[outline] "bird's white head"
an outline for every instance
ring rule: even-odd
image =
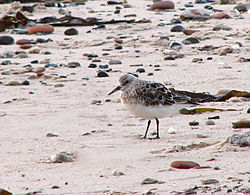
[[[124,74],[126,75],[122,75],[119,80],[119,86],[118,86],[109,93],[108,95],[110,95],[115,92],[120,90],[123,91],[127,89],[130,85],[133,82],[137,80],[138,80],[138,78],[131,74]]]

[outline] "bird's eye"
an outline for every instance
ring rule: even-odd
[[[130,82],[127,80],[126,79],[125,84],[128,84]]]

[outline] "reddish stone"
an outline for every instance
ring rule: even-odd
[[[18,45],[31,44],[31,41],[27,39],[21,39],[17,41],[16,42],[17,46]]]
[[[40,32],[41,33],[49,34],[53,32],[54,31],[54,27],[51,25],[35,25],[37,26],[29,27],[28,30],[29,34],[35,34]]]
[[[24,44],[19,46],[21,47],[19,48],[24,49],[28,49],[32,47],[32,45],[30,44]]]
[[[196,167],[197,167],[201,166],[199,164],[192,161],[175,161],[171,163],[171,167],[181,169],[188,169]]]
[[[173,2],[171,1],[158,1],[160,2],[156,2],[151,5],[151,10],[160,9],[174,9],[175,6]]]
[[[226,19],[233,18],[227,14],[222,12],[223,13],[217,13],[212,16],[212,18],[217,19],[222,19],[225,18]]]
[[[197,30],[185,29],[183,29],[182,32],[186,35],[191,35],[196,32],[199,32]]]

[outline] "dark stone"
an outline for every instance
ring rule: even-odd
[[[202,62],[204,60],[201,58],[193,58],[192,62]]]
[[[9,60],[4,60],[6,61],[2,61],[1,64],[2,65],[8,65],[13,63]]]
[[[187,3],[189,4],[186,4],[183,6],[188,7],[193,7],[195,6],[191,3]]]
[[[244,3],[246,4],[240,4],[234,7],[234,9],[238,10],[240,12],[247,12],[250,7],[250,4]]]
[[[208,117],[208,119],[220,119],[220,116],[219,115],[215,115],[217,116]]]
[[[173,32],[182,32],[182,30],[186,29],[184,27],[180,25],[175,25],[177,26],[173,26],[170,31]]]
[[[212,10],[214,8],[212,6],[208,5],[204,7],[204,8],[208,10]]]
[[[79,34],[78,33],[77,29],[73,28],[71,28],[66,30],[65,30],[64,34],[70,36],[75,35]]]
[[[168,56],[163,59],[165,60],[175,60],[175,57],[172,56]]]
[[[88,68],[97,68],[97,65],[93,63],[89,64]]]
[[[148,73],[148,76],[153,76],[153,73]]]
[[[103,29],[107,27],[103,24],[100,25],[98,25],[98,26],[93,28],[93,30]]]
[[[27,11],[31,13],[34,11],[34,7],[32,6],[22,6],[22,11]]]
[[[53,63],[49,63],[45,65],[46,68],[51,67],[57,68],[58,66],[58,65]]]
[[[204,4],[208,2],[205,0],[196,0],[195,3],[196,4]]]
[[[40,62],[38,60],[34,60],[30,62],[33,64],[36,64]]]
[[[118,9],[117,8],[114,12],[114,14],[120,14],[120,10]]]
[[[22,85],[30,85],[30,82],[27,80],[26,80],[22,82]]]
[[[101,60],[99,59],[93,59],[92,62],[101,62]]]
[[[145,69],[143,68],[138,68],[136,71],[136,72],[143,73],[145,72]]]
[[[117,45],[116,44],[115,49],[119,50],[123,48],[122,45]]]
[[[69,62],[67,65],[67,67],[72,68],[81,67],[81,64],[78,62]]]
[[[212,60],[214,58],[212,57],[207,57],[207,60]]]
[[[186,45],[199,43],[199,40],[198,39],[193,37],[190,37],[186,39],[181,42]]]
[[[173,18],[172,20],[171,18],[171,23],[174,24],[179,24],[183,22],[178,18]]]
[[[247,111],[247,113],[250,113],[250,106]]]
[[[13,37],[4,35],[5,36],[0,36],[0,45],[10,45],[14,43],[14,38]]]
[[[53,54],[49,51],[46,51],[45,50],[44,55],[48,55]]]
[[[109,76],[106,72],[102,71],[99,71],[97,75],[97,77],[109,77]]]
[[[121,5],[122,3],[123,2],[113,1],[108,1],[107,4],[110,5]]]
[[[168,36],[160,36],[160,39],[163,40],[170,40]]]
[[[175,49],[181,49],[182,47],[181,43],[176,42],[172,42],[170,45],[170,48]]]
[[[189,125],[192,126],[198,126],[199,124],[199,122],[197,121],[193,121],[189,122]]]
[[[108,69],[110,67],[107,65],[99,65],[99,68],[102,69]]]

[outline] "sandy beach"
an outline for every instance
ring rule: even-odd
[[[146,19],[151,23],[127,23],[105,24],[105,28],[95,28],[98,26],[70,26],[55,27],[51,34],[12,34],[13,28],[6,29],[0,36],[10,36],[14,38],[15,43],[8,45],[0,45],[0,128],[1,132],[0,141],[0,187],[14,194],[23,194],[35,192],[39,194],[176,194],[185,194],[185,190],[190,188],[198,194],[204,193],[227,194],[249,194],[250,149],[246,147],[225,143],[226,139],[234,134],[245,134],[250,128],[232,128],[232,123],[244,119],[249,119],[249,98],[234,97],[224,102],[214,102],[204,103],[198,107],[233,109],[237,111],[220,111],[189,115],[180,114],[160,120],[160,140],[140,139],[144,133],[147,121],[131,115],[120,102],[120,93],[108,96],[111,90],[118,85],[118,80],[121,75],[129,72],[138,74],[139,78],[164,83],[167,87],[194,92],[204,92],[216,95],[219,90],[229,90],[250,91],[250,63],[241,59],[249,59],[250,45],[249,33],[250,27],[250,12],[237,13],[233,8],[239,3],[222,5],[215,3],[196,4],[193,0],[194,7],[184,7],[187,2],[174,0],[175,8],[171,10],[149,10],[152,1],[127,0],[128,8],[121,4],[109,6],[105,0],[88,1],[83,5],[66,4],[67,7],[46,7],[41,2],[32,13],[24,11],[24,15],[31,19],[38,19],[48,16],[62,17],[58,9],[63,9],[66,13],[71,12],[72,16],[84,18],[93,17],[106,21],[129,19],[141,20]],[[232,18],[216,19],[212,18],[204,21],[184,20],[180,24],[170,24],[173,18],[179,19],[182,12],[181,8],[190,9],[202,9],[208,5],[227,14]],[[180,160],[197,162],[203,168],[177,169],[170,166],[172,162]],[[20,49],[16,42],[21,39],[35,40],[39,38],[53,40],[46,43],[36,43],[29,49]],[[73,162],[51,163],[51,157],[61,152],[71,153]],[[186,29],[198,30],[193,34],[188,36],[180,32],[171,32],[171,27],[180,25]],[[181,42],[189,37],[196,38],[200,43],[186,45]],[[70,28],[78,29],[77,35],[68,36],[63,33]],[[18,82],[29,81],[27,85],[10,86],[7,84],[14,81]],[[33,68],[44,67],[48,64],[56,64],[45,68],[40,76]],[[0,4],[2,17],[11,4]],[[151,184],[141,184],[145,178],[152,178],[158,181]],[[212,125],[207,125],[208,117],[220,116]],[[79,62],[81,67],[71,68],[66,65],[71,62]],[[181,43],[182,49],[174,49],[170,47],[173,42]],[[155,121],[153,121],[148,135],[151,137],[156,128]],[[218,25],[233,28],[229,30],[212,30]],[[203,184],[202,180],[214,179],[218,182],[211,184]],[[98,77],[99,70],[107,73],[108,77]],[[233,49],[231,53],[221,53],[225,47]],[[20,57],[16,51],[23,51],[28,56]],[[172,60],[165,60],[166,56],[179,56]],[[110,60],[119,60],[121,64],[110,64]],[[196,127],[188,124],[193,121],[200,122]],[[41,52],[33,54],[29,51],[38,48]],[[14,53],[14,57],[6,57],[6,52]],[[89,68],[90,63],[96,64],[97,68]],[[146,72],[139,73],[137,68],[143,68]],[[212,15],[218,12],[205,9]],[[11,61],[5,66],[2,62],[7,60]],[[108,65],[107,69],[102,69],[101,65]],[[20,5],[35,5],[32,3]],[[115,15],[115,10],[121,11]],[[115,49],[119,45],[122,49]],[[39,63],[32,63],[35,59]],[[33,71],[26,71],[29,67]]]

